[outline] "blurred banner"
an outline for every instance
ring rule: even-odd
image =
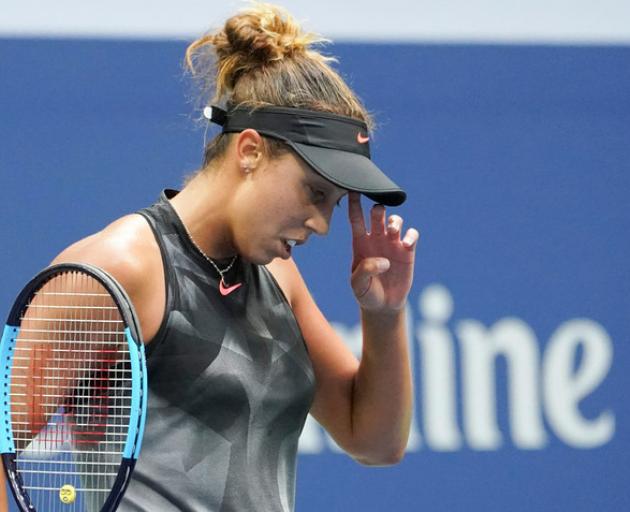
[[[627,391],[630,386],[630,46],[532,46],[346,43],[328,47],[339,58],[341,71],[375,115],[378,124],[373,147],[374,160],[408,191],[409,201],[396,211],[422,234],[409,306],[409,338],[414,360],[416,399],[413,431],[405,461],[391,468],[364,468],[340,452],[315,422],[309,421],[301,439],[296,507],[299,512],[346,511],[500,512],[630,510],[630,435]],[[2,231],[0,309],[6,312],[21,285],[67,245],[154,201],[163,187],[177,187],[201,162],[203,127],[180,68],[185,42],[18,39],[0,39],[0,175],[4,197],[0,205]],[[295,250],[295,257],[319,305],[351,347],[360,353],[358,314],[349,288],[350,236],[345,200],[336,214],[330,235]]]
[[[278,3],[285,7],[310,30],[314,30],[336,40],[367,41],[383,41],[533,42],[630,44],[630,2],[623,0],[533,0],[387,0],[349,0],[342,2],[335,0],[285,0]],[[190,39],[212,27],[217,27],[229,16],[249,3],[245,0],[110,0],[106,2],[86,2],[82,0],[4,0],[0,17],[0,35],[82,37],[161,39]]]

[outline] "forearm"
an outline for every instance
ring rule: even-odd
[[[4,512],[8,511],[8,501],[4,469],[0,466],[0,512]]]
[[[404,309],[392,314],[377,314],[362,310],[363,352],[360,365],[354,380],[352,403],[352,433],[358,460],[367,464],[390,464],[399,461],[403,456],[409,434],[413,404],[413,390]]]

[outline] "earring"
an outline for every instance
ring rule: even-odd
[[[250,164],[245,163],[241,164],[241,167],[246,174],[250,172],[251,170],[251,169],[249,165]]]

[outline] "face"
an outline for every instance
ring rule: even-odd
[[[244,177],[237,193],[235,204],[237,209],[233,226],[234,240],[240,254],[254,263],[265,264],[278,257],[285,259],[290,258],[292,249],[289,241],[296,241],[295,246],[302,245],[312,234],[325,235],[328,231],[333,211],[347,191],[333,184],[322,177],[300,158],[290,152],[276,159],[264,161]]]

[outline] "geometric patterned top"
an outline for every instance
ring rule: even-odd
[[[165,190],[157,203],[138,212],[148,220],[161,249],[165,275],[167,299],[165,315],[156,337],[146,346],[149,390],[148,413],[142,450],[129,486],[119,508],[120,512],[290,512],[294,510],[296,464],[298,440],[314,397],[315,378],[304,340],[289,304],[270,272],[264,267],[238,259],[225,278],[228,283],[242,283],[241,287],[223,297],[219,292],[219,275],[193,244],[169,201],[178,191]]]

